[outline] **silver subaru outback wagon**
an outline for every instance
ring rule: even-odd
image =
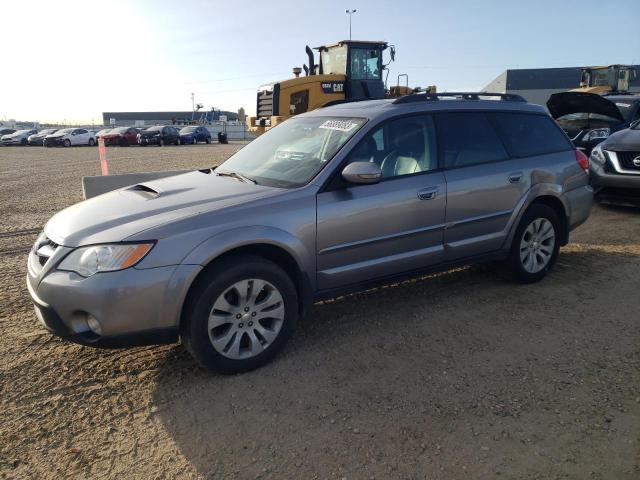
[[[50,218],[29,255],[27,284],[39,320],[52,332],[68,340],[95,346],[122,346],[182,341],[201,366],[226,373],[250,370],[270,361],[284,346],[299,319],[314,301],[408,276],[486,260],[503,260],[520,283],[540,281],[554,265],[560,246],[567,244],[570,232],[589,217],[593,193],[588,180],[588,162],[542,108],[512,96],[468,94],[418,94],[397,99],[354,102],[324,108],[289,119],[241,149],[220,166],[126,187],[73,205]]]

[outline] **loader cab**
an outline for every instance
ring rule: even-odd
[[[586,67],[581,70],[581,76],[580,89],[590,89],[594,93],[623,93],[628,91],[630,79],[636,78],[636,72],[634,67],[626,65],[611,65],[599,67]]]
[[[384,98],[385,92],[383,77],[383,71],[385,67],[383,60],[383,51],[390,47],[386,42],[345,40],[331,45],[321,46],[316,48],[319,52],[319,75],[346,75],[345,94],[346,99],[377,99]],[[390,46],[392,60],[394,56],[394,49]]]

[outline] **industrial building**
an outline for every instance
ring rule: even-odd
[[[202,123],[210,123],[220,120],[220,116],[226,116],[227,121],[234,121],[238,119],[238,113],[220,110],[210,111],[204,111],[202,110],[197,112],[187,111],[146,112],[102,112],[103,126],[131,126],[141,127],[150,126],[158,124],[183,124],[202,119],[207,121]]]
[[[581,76],[581,67],[567,67],[562,68],[520,69],[507,69],[486,86],[483,90],[489,92],[518,94],[525,98],[528,102],[545,105],[551,94],[570,90],[579,87]],[[640,65],[634,65],[639,77],[630,79],[629,91],[633,93],[640,93]]]

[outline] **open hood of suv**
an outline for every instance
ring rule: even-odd
[[[552,94],[547,102],[547,106],[551,114],[554,119],[570,114],[581,113],[589,113],[602,115],[614,118],[620,120],[620,123],[624,121],[622,114],[614,103],[597,94],[581,92],[564,92],[560,93]]]

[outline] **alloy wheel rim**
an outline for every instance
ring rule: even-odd
[[[529,273],[536,273],[544,269],[548,264],[553,254],[555,243],[555,230],[552,223],[547,218],[537,218],[528,225],[523,234],[520,245],[520,258],[523,268]]]
[[[269,347],[278,336],[283,324],[285,313],[283,297],[277,288],[271,283],[261,279],[247,279],[236,282],[221,293],[215,301],[209,315],[208,324],[208,332],[210,341],[216,352],[228,358],[236,360],[251,358],[261,353]]]

